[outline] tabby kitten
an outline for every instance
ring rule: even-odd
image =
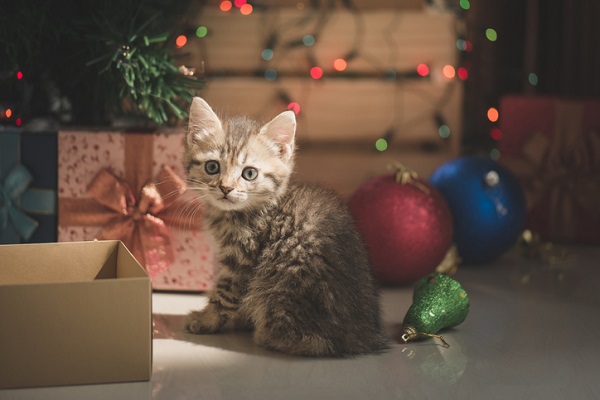
[[[205,309],[191,312],[186,318],[185,329],[194,334],[215,333],[233,318],[253,330],[253,339],[258,344],[277,351],[306,356],[345,356],[381,352],[389,346],[382,330],[378,293],[370,271],[364,246],[344,205],[334,194],[320,187],[288,183],[292,174],[296,121],[294,112],[285,111],[263,126],[245,116],[221,120],[203,99],[195,97],[191,106],[184,159],[190,189],[194,191],[205,205],[206,224],[217,241],[222,268]]]

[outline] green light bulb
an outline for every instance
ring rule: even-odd
[[[437,335],[438,331],[456,326],[464,321],[468,313],[470,306],[467,294],[458,282],[449,276],[439,273],[433,273],[424,277],[416,284],[413,295],[413,302],[404,318],[401,338],[405,343],[425,337],[435,337],[441,340],[445,347],[450,347],[442,336]]]

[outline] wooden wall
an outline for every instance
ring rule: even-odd
[[[300,104],[298,140],[310,142],[353,141],[373,142],[391,127],[395,128],[397,143],[433,142],[458,152],[461,127],[462,83],[456,79],[450,80],[441,75],[443,65],[457,63],[456,34],[456,19],[453,14],[433,11],[416,0],[355,2],[359,10],[353,11],[341,6],[326,9],[306,7],[300,10],[296,7],[282,5],[299,3],[271,0],[268,7],[263,9],[257,6],[251,15],[243,16],[235,9],[224,14],[218,7],[218,2],[204,7],[189,22],[190,26],[205,25],[209,33],[205,38],[192,40],[180,51],[184,65],[196,67],[207,79],[207,84],[201,94],[217,110],[224,113],[245,113],[267,120],[288,106],[280,94]],[[439,110],[453,133],[448,140],[440,139],[432,115]],[[408,79],[403,77],[404,72],[412,72],[418,63],[429,63],[432,72],[429,78]],[[342,74],[332,68],[333,60],[353,50],[357,55]],[[312,47],[288,45],[308,33],[318,32],[317,42]],[[274,36],[276,40],[272,61],[264,61],[260,54]],[[309,77],[309,70],[313,61],[324,69],[325,76],[318,81]],[[278,78],[273,81],[266,80],[263,73],[268,67],[277,70]],[[391,78],[390,70],[397,70],[395,79]]]

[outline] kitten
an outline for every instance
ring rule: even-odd
[[[190,187],[204,203],[206,223],[217,241],[222,268],[213,290],[209,292],[209,302],[203,310],[191,312],[186,318],[185,329],[189,332],[199,334],[218,332],[230,319],[235,318],[254,331],[253,338],[259,345],[286,353],[307,356],[345,356],[381,352],[389,346],[382,330],[378,292],[370,271],[365,248],[343,203],[331,192],[321,187],[289,184],[293,163],[296,122],[294,112],[285,111],[263,126],[245,116],[221,120],[203,99],[195,97],[191,105],[184,160]]]

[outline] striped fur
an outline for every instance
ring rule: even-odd
[[[388,347],[388,341],[382,331],[378,291],[370,271],[364,246],[344,205],[333,192],[318,186],[298,185],[290,182],[293,166],[295,119],[291,112],[282,113],[266,125],[244,118],[219,119],[205,101],[197,97],[192,104],[184,159],[190,185],[205,206],[207,224],[219,246],[219,256],[222,268],[214,288],[209,294],[209,303],[203,310],[191,312],[186,319],[185,330],[197,334],[219,332],[228,321],[235,319],[241,321],[243,326],[252,329],[255,342],[270,349],[297,355],[334,357],[381,352]],[[247,166],[258,170],[257,178],[249,181],[243,178],[242,173]],[[220,167],[219,173],[208,174],[206,164],[216,160]]]

